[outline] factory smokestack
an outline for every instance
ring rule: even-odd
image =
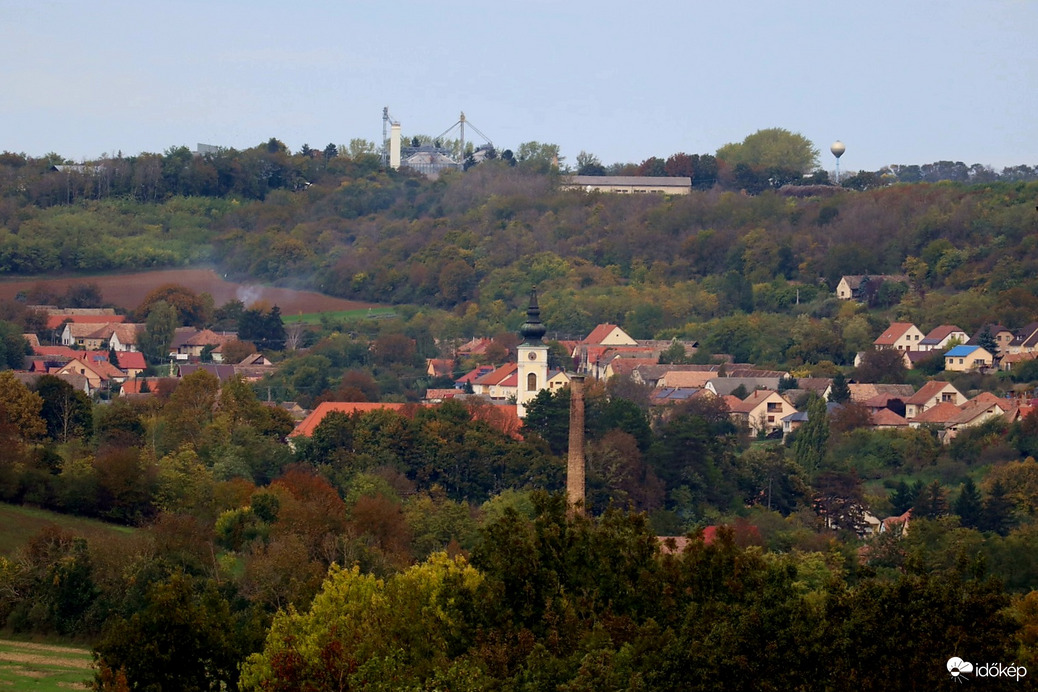
[[[584,438],[585,417],[583,388],[584,384],[584,375],[572,375],[570,382],[570,395],[569,446],[567,472],[567,501],[571,512],[578,514],[583,514],[585,510],[585,471]]]

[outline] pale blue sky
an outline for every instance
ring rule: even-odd
[[[840,167],[845,171],[949,159],[994,166],[1038,163],[1038,2],[1031,0],[728,1],[723,3],[644,1],[403,2],[174,0],[66,2],[0,0],[0,149],[37,156],[52,151],[77,160],[120,151],[127,155],[201,142],[245,149],[277,136],[293,150],[348,142],[352,137],[381,140],[383,105],[402,123],[404,134],[439,134],[457,121],[460,110],[501,149],[532,140],[557,143],[570,164],[583,149],[607,163],[633,162],[677,152],[710,153],[761,128],[782,127],[807,136],[822,152],[823,166],[833,168],[829,144],[839,138],[848,146]]]

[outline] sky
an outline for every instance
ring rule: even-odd
[[[501,150],[530,141],[559,144],[564,163],[573,164],[581,150],[595,155],[606,165],[680,153],[705,154],[762,129],[779,127],[804,135],[819,149],[822,168],[834,169],[830,145],[838,139],[846,145],[841,172],[947,160],[991,166],[1038,165],[1038,0],[873,0],[855,3],[811,0],[698,2],[585,0],[387,2],[258,0],[152,0],[71,2],[0,0],[0,149],[39,157],[52,151],[74,161],[208,144],[244,149],[277,137],[293,151],[361,138],[381,143],[384,106],[406,135],[439,135],[456,124],[461,112]],[[483,140],[469,129],[466,139]]]

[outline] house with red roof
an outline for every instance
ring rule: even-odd
[[[432,377],[448,377],[452,376],[455,363],[454,359],[446,358],[427,358],[427,374]]]
[[[78,374],[86,378],[92,393],[104,387],[110,387],[127,379],[126,374],[114,366],[106,360],[84,358],[82,359],[74,359],[62,366],[52,369],[51,374],[63,375],[68,374]]]
[[[729,404],[732,418],[739,422],[745,423],[753,434],[766,434],[781,430],[783,418],[797,410],[786,398],[776,391],[763,389],[752,391],[743,401],[734,396],[738,403],[733,402]],[[726,396],[725,401],[732,401]]]
[[[894,322],[873,342],[875,349],[893,349],[905,351],[919,350],[919,345],[924,337],[923,333],[913,323]]]
[[[509,363],[481,376],[472,382],[472,386],[474,393],[485,396],[491,399],[504,400],[517,395],[518,389],[518,380],[517,375],[518,367],[517,363]]]
[[[302,436],[309,437],[329,413],[338,412],[348,415],[358,415],[378,411],[391,411],[408,418],[413,418],[418,410],[432,406],[431,404],[366,402],[322,402],[302,420],[288,436],[289,440]],[[501,406],[466,399],[465,404],[473,420],[483,421],[511,437],[519,437],[521,423],[515,406]]]
[[[904,402],[906,407],[905,418],[914,419],[925,411],[941,403],[949,403],[958,406],[966,402],[966,397],[956,388],[951,383],[934,380],[928,382]]]
[[[131,378],[139,377],[147,368],[147,364],[142,353],[134,351],[121,352],[116,355],[118,367],[126,373]]]
[[[959,407],[959,414],[946,423],[944,441],[949,442],[965,429],[982,424],[994,418],[1002,416],[1016,406],[1011,402],[1001,398],[989,392],[984,392]]]
[[[888,408],[881,408],[871,413],[871,419],[872,427],[876,429],[904,429],[910,426],[909,421]]]

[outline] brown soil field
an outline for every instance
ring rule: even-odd
[[[246,284],[227,281],[211,269],[183,269],[97,276],[75,276],[56,278],[0,278],[0,299],[13,299],[22,291],[32,292],[42,290],[59,295],[64,294],[68,286],[78,284],[96,284],[106,302],[127,310],[134,310],[151,290],[167,284],[179,284],[199,293],[210,293],[217,307],[235,298],[243,301],[247,307],[259,302],[278,306],[284,316],[321,312],[361,309],[378,306],[374,304],[341,299],[310,291],[304,291],[254,284]]]

